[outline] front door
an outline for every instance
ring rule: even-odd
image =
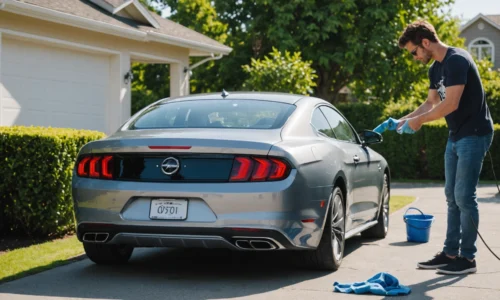
[[[327,106],[321,106],[320,109],[323,113],[329,122],[336,139],[338,140],[345,154],[345,163],[349,168],[354,170],[354,175],[351,183],[353,187],[353,202],[349,209],[349,214],[352,220],[353,224],[359,224],[372,220],[377,210],[377,188],[373,180],[373,168],[375,164],[366,148],[363,147],[356,133],[347,121],[342,115],[332,108]]]

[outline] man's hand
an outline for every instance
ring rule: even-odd
[[[414,117],[416,118],[412,118],[408,119],[408,125],[412,130],[416,131],[420,130],[422,126],[422,122],[421,122],[419,117]]]
[[[406,120],[409,118],[404,117],[398,120],[399,122],[397,126],[397,130],[398,130],[404,125],[405,121]]]

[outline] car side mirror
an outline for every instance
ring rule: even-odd
[[[369,130],[364,130],[360,132],[359,135],[362,141],[363,146],[380,143],[384,140],[383,139],[382,135],[376,132]]]

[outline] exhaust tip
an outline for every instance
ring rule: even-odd
[[[251,239],[250,244],[254,249],[261,250],[272,250],[276,249],[276,246],[275,246],[269,242],[264,240],[252,240]]]
[[[88,242],[95,242],[96,238],[96,233],[85,233],[83,236],[83,241]]]
[[[245,240],[237,240],[235,243],[236,246],[243,249],[248,250],[253,249],[253,248],[250,243],[249,241]]]
[[[109,236],[109,233],[85,233],[83,236],[82,240],[85,242],[91,242],[102,243],[106,242]]]
[[[104,242],[108,239],[109,235],[108,233],[98,233],[97,232],[95,241],[98,242]]]

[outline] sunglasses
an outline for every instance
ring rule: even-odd
[[[415,49],[410,52],[413,56],[417,56],[417,51],[420,46],[421,45],[418,45],[414,48]]]

